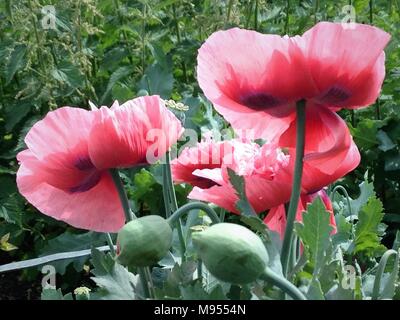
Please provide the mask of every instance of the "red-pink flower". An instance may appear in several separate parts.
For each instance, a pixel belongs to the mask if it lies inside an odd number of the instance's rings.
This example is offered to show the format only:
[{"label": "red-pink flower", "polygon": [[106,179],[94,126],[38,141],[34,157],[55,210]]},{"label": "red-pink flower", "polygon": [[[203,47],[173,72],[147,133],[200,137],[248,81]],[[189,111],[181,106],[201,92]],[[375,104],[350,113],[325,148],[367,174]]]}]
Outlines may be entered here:
[{"label": "red-pink flower", "polygon": [[[206,96],[236,131],[251,130],[254,138],[261,138],[272,141],[288,129],[295,120],[295,102],[302,99],[307,99],[307,109],[313,108],[315,112],[325,109],[333,112],[343,108],[358,108],[373,103],[379,94],[385,73],[383,50],[390,38],[389,34],[375,27],[358,24],[343,24],[322,22],[313,27],[302,36],[290,37],[281,37],[274,35],[265,35],[252,31],[235,28],[229,30],[216,32],[209,37],[199,50],[197,71],[199,84]],[[307,125],[320,127],[324,125],[307,119]],[[325,138],[321,129],[321,139]]]},{"label": "red-pink flower", "polygon": [[[336,234],[336,224],[332,204],[325,190],[321,189],[320,191],[310,194],[302,194],[298,206],[296,216],[296,221],[302,222],[303,218],[303,214],[307,208],[307,205],[313,202],[315,198],[319,196],[323,202],[326,210],[330,215],[330,223],[333,228],[332,234]],[[267,215],[264,220],[264,222],[268,227],[271,230],[279,233],[282,239],[284,235],[286,226],[286,216],[285,205],[283,204],[276,207],[270,209]]]},{"label": "red-pink flower", "polygon": [[119,198],[108,169],[133,166],[154,161],[157,157],[162,156],[179,137],[183,130],[179,121],[164,105],[163,101],[157,96],[149,96],[131,100],[120,106],[115,103],[111,109],[104,107],[90,111],[77,108],[64,107],[48,113],[43,120],[36,123],[27,134],[25,141],[28,148],[18,154],[17,158],[20,163],[20,167],[17,173],[17,182],[20,193],[32,204],[45,214],[79,228],[104,232],[116,232],[123,226],[125,218]]},{"label": "red-pink flower", "polygon": [[[203,142],[196,147],[184,150],[181,155],[172,164],[175,181],[180,183],[184,182],[193,184],[195,188],[189,193],[189,198],[213,203],[233,213],[239,213],[235,205],[238,199],[236,192],[230,183],[227,172],[227,167],[232,169],[244,178],[247,198],[257,213],[279,206],[289,201],[292,185],[292,179],[294,167],[294,148],[290,147],[284,153],[277,145],[267,143],[260,147],[258,144],[237,140],[223,142],[232,145],[227,154],[221,155],[222,162],[219,168],[217,165],[208,166],[199,162],[198,154],[221,148],[221,143]],[[359,164],[360,158],[359,152],[347,130],[341,127],[343,123],[336,114],[327,112],[328,118],[322,118],[326,123],[324,135],[329,138],[322,141],[317,140],[318,131],[309,130],[308,133],[310,142],[308,158],[305,159],[301,193],[305,196],[316,193],[321,189],[347,174]],[[182,165],[181,161],[184,157],[187,163],[187,158],[195,155],[190,166]],[[349,141],[343,145],[349,146],[343,150],[342,145],[344,141]],[[202,185],[196,184],[201,177]],[[324,112],[317,114],[323,116]]]}]

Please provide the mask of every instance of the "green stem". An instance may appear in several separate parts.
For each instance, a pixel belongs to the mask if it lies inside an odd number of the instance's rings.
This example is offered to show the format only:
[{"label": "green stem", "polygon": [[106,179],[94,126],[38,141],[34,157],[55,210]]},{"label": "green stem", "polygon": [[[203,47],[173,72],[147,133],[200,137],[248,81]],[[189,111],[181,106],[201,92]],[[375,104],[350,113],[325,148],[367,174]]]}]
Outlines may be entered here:
[{"label": "green stem", "polygon": [[286,3],[286,16],[284,30],[284,34],[287,35],[289,31],[289,16],[290,4],[290,0],[287,0]]},{"label": "green stem", "polygon": [[171,214],[170,200],[169,195],[168,189],[165,187],[164,186],[167,186],[168,182],[167,174],[168,175],[167,165],[165,164],[162,169],[163,176],[163,189],[162,187],[164,204],[165,208],[166,218],[169,218]]},{"label": "green stem", "polygon": [[141,32],[142,48],[142,55],[141,59],[142,69],[142,75],[144,75],[145,69],[145,65],[146,47],[146,5],[144,2],[142,10],[142,28]]},{"label": "green stem", "polygon": [[148,280],[146,274],[146,268],[138,268],[138,271],[144,294],[145,298],[151,297],[150,293]]},{"label": "green stem", "polygon": [[285,278],[281,277],[275,273],[270,269],[267,266],[260,278],[276,286],[295,300],[307,300],[306,298],[300,290]]},{"label": "green stem", "polygon": [[128,199],[122,182],[117,169],[110,169],[110,173],[117,190],[125,215],[126,223],[134,219],[132,218],[136,218],[132,211],[131,211]]},{"label": "green stem", "polygon": [[335,195],[340,189],[343,192],[347,200],[348,210],[349,210],[349,214],[352,215],[351,205],[350,200],[350,198],[347,191],[343,186],[339,185],[336,185],[332,191],[331,195],[333,200]]},{"label": "green stem", "polygon": [[[181,36],[179,26],[179,21],[177,17],[176,8],[175,3],[172,4],[173,17],[174,23],[177,39],[178,44],[180,45],[181,43]],[[182,69],[184,77],[185,82],[189,81],[188,80],[187,73],[186,64],[183,60],[182,63]]]},{"label": "green stem", "polygon": [[255,0],[255,4],[254,17],[254,30],[256,30],[257,32],[258,26],[258,0]]},{"label": "green stem", "polygon": [[377,271],[374,282],[373,290],[371,298],[376,301],[379,297],[380,292],[381,280],[385,270],[388,260],[390,256],[395,255],[397,256],[398,254],[395,250],[391,249],[387,251],[386,251],[382,257],[379,263]]},{"label": "green stem", "polygon": [[219,220],[222,222],[224,221],[225,217],[225,213],[226,213],[224,209],[222,208],[220,208]]},{"label": "green stem", "polygon": [[[122,182],[117,169],[110,169],[109,171],[113,180],[114,184],[116,187],[125,215],[126,222],[132,221],[136,217],[132,211],[131,211],[128,199]],[[150,296],[149,283],[146,278],[146,268],[138,268],[138,272],[143,286],[143,290],[146,298]]]},{"label": "green stem", "polygon": [[319,0],[315,0],[314,16],[314,24],[318,23],[317,22],[317,14],[319,10]]},{"label": "green stem", "polygon": [[230,18],[231,13],[234,1],[235,0],[229,0],[228,5],[226,18],[225,25],[226,27],[229,24]]},{"label": "green stem", "polygon": [[[166,188],[169,195],[169,198],[171,202],[171,208],[173,212],[177,211],[178,210],[178,206],[172,176],[170,161],[170,154],[168,151],[166,154],[166,162],[165,166],[166,170],[167,185],[162,187]],[[185,261],[186,245],[185,238],[183,232],[181,219],[179,218],[176,222],[175,220],[179,240],[181,249],[181,253],[182,261]]]},{"label": "green stem", "polygon": [[214,224],[221,222],[218,216],[214,210],[206,204],[201,202],[191,202],[184,205],[174,212],[167,220],[170,224],[170,225],[174,225],[176,221],[177,221],[185,214],[194,209],[198,209],[204,211],[205,211],[212,221],[213,225]]},{"label": "green stem", "polygon": [[288,271],[291,249],[293,241],[294,222],[301,192],[301,183],[303,167],[303,163],[305,139],[305,129],[306,119],[305,110],[306,104],[305,100],[299,100],[296,105],[296,149],[294,173],[291,197],[287,217],[287,221],[283,243],[282,248],[281,258],[284,274],[287,275]]},{"label": "green stem", "polygon": [[114,247],[114,246],[110,233],[105,233],[107,242],[108,246],[109,244],[111,254],[113,255],[111,256],[116,256],[116,251]]},{"label": "green stem", "polygon": [[199,259],[197,262],[197,275],[198,279],[202,279],[202,260]]}]

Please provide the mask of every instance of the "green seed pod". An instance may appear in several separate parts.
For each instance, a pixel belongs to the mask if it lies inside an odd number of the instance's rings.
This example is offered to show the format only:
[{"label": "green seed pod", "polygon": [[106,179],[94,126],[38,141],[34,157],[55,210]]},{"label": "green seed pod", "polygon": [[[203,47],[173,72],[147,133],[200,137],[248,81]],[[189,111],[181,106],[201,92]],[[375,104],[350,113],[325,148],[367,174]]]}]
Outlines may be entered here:
[{"label": "green seed pod", "polygon": [[171,246],[172,240],[172,229],[165,219],[156,215],[151,215],[132,220],[129,222],[119,231],[117,241],[117,259],[122,265],[134,267],[141,267],[153,265],[163,258],[167,253]]},{"label": "green seed pod", "polygon": [[207,268],[215,277],[223,281],[235,284],[246,284],[254,281],[262,274],[268,263],[268,253],[261,239],[255,233],[244,227],[236,224],[228,223],[218,223],[201,232],[196,232],[192,234],[192,239],[195,247],[200,257]]}]

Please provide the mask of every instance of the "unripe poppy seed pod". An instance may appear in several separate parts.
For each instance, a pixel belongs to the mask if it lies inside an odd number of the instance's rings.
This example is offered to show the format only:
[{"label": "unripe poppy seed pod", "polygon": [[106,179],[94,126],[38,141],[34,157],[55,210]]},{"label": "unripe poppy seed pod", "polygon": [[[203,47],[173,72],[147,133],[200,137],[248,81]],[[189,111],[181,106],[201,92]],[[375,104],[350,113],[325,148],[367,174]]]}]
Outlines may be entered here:
[{"label": "unripe poppy seed pod", "polygon": [[244,227],[236,224],[228,223],[221,223],[211,226],[204,231],[192,233],[192,239],[195,247],[200,257],[207,268],[215,277],[223,281],[235,284],[245,284],[255,281],[264,271],[268,262],[268,253],[261,239],[255,233]]},{"label": "unripe poppy seed pod", "polygon": [[119,231],[117,239],[117,258],[120,263],[125,266],[138,267],[150,266],[156,263],[166,255],[171,246],[172,240],[172,230],[168,222],[162,217],[155,215],[151,215],[132,220],[129,222]]}]

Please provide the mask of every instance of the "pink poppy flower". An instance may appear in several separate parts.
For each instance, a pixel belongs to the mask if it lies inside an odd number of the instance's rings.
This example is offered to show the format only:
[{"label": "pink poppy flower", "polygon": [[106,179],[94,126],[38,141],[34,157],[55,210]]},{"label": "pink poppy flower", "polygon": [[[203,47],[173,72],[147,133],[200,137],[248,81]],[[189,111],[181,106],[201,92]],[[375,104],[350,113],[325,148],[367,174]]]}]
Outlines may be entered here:
[{"label": "pink poppy flower", "polygon": [[[235,190],[231,185],[227,173],[227,167],[231,168],[239,175],[244,177],[246,189],[246,196],[257,213],[279,206],[289,201],[292,185],[292,179],[294,167],[294,149],[290,144],[285,153],[277,145],[266,143],[261,147],[254,143],[235,140],[225,142],[231,144],[232,148],[231,156],[226,158],[222,157],[222,163],[220,167],[215,166],[209,167],[197,163],[199,152],[210,152],[216,148],[220,148],[220,143],[216,144],[212,142],[202,143],[198,146],[182,152],[182,155],[175,160],[172,165],[175,181],[191,183],[197,178],[201,178],[204,183],[195,186],[187,197],[194,199],[213,203],[233,213],[239,213],[235,205],[238,199]],[[317,130],[308,130],[307,134],[310,142],[307,147],[309,152],[305,160],[301,191],[303,195],[312,194],[342,177],[355,168],[360,163],[360,155],[343,121],[335,114],[328,111],[317,113],[326,124],[322,133]],[[182,166],[181,157],[186,158],[196,154],[192,166]],[[317,138],[320,133],[328,138],[322,141]],[[290,135],[289,131],[287,136],[281,136],[285,139]]]},{"label": "pink poppy flower", "polygon": [[[108,169],[119,167],[129,167],[142,163],[148,163],[146,155],[149,148],[153,148],[160,157],[179,137],[183,130],[179,121],[165,106],[158,96],[135,98],[120,106],[116,104],[110,109],[102,107],[98,110],[89,111],[77,108],[64,107],[48,113],[43,119],[35,124],[27,134],[25,141],[28,148],[18,154],[17,158],[20,163],[20,167],[17,173],[17,183],[20,193],[33,205],[45,214],[79,228],[102,232],[116,232],[124,225],[125,218],[118,195]],[[155,130],[156,134],[151,133]]]},{"label": "pink poppy flower", "polygon": [[235,28],[229,30],[216,32],[209,37],[199,50],[197,72],[199,84],[207,98],[213,103],[217,111],[229,122],[236,131],[251,130],[255,138],[261,138],[271,141],[280,136],[295,120],[295,102],[304,98],[312,105],[318,105],[315,111],[325,108],[334,111],[344,108],[358,108],[373,103],[379,94],[385,73],[383,50],[390,38],[389,34],[375,27],[357,24],[353,24],[353,29],[342,24],[322,22],[316,25],[300,37],[281,37],[274,35],[265,35],[252,31]]},{"label": "pink poppy flower", "polygon": [[[330,223],[333,228],[332,234],[336,234],[336,224],[332,204],[330,199],[324,189],[322,189],[317,192],[310,194],[303,194],[301,195],[296,215],[296,221],[301,222],[303,218],[303,214],[307,208],[307,205],[313,202],[318,195],[323,202],[327,212],[330,214]],[[267,215],[264,220],[264,222],[270,230],[274,231],[280,234],[282,240],[285,232],[286,224],[286,213],[284,204],[275,207],[270,209]]]}]

